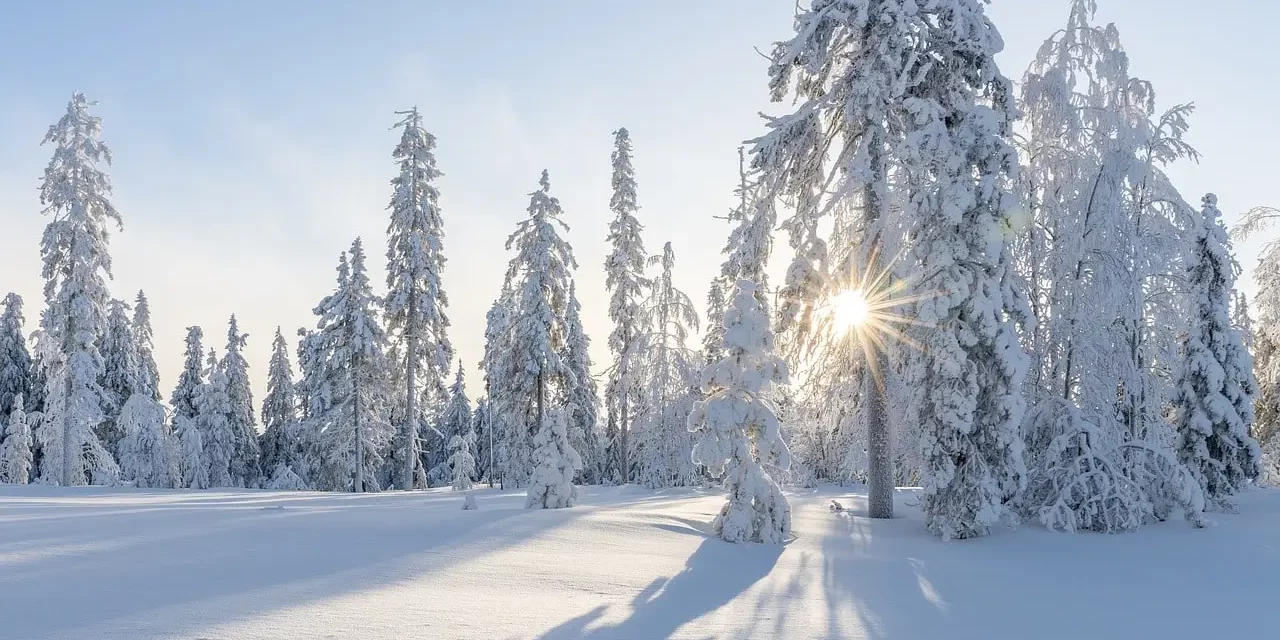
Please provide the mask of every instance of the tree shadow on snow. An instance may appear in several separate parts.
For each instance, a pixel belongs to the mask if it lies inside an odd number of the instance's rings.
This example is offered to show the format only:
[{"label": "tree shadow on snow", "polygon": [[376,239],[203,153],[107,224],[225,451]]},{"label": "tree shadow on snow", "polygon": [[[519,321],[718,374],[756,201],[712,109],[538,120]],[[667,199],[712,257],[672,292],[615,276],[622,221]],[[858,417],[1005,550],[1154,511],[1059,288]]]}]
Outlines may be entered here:
[{"label": "tree shadow on snow", "polygon": [[[521,500],[496,492],[482,497],[483,510],[462,512],[459,495],[416,493],[376,494],[354,499],[340,495],[271,496],[284,508],[262,508],[264,494],[244,492],[226,508],[195,506],[209,496],[174,495],[181,504],[142,511],[130,508],[105,509],[93,523],[67,536],[67,527],[50,522],[0,523],[0,534],[14,534],[42,544],[16,548],[0,556],[0,619],[16,623],[5,629],[16,637],[153,637],[157,628],[185,634],[277,610],[429,575],[465,558],[525,542],[584,514],[583,510],[526,511]],[[46,603],[61,601],[75,603],[55,611]]]},{"label": "tree shadow on snow", "polygon": [[[542,636],[542,640],[667,638],[687,623],[716,610],[728,603],[770,573],[783,551],[783,545],[733,544],[709,536],[687,560],[684,570],[671,578],[657,578],[633,598],[631,615],[619,623],[586,629],[605,614],[607,606],[603,605],[563,623]],[[671,525],[684,533],[696,528],[687,524],[683,526]]]},{"label": "tree shadow on snow", "polygon": [[[992,615],[1001,608],[994,603],[1028,592],[1025,586],[1006,577],[1009,566],[991,562],[995,547],[1008,548],[1007,529],[998,526],[990,538],[944,542],[926,530],[922,516],[907,492],[899,491],[892,521],[867,518],[865,495],[842,499],[847,511],[833,514],[821,537],[821,594],[826,607],[824,637],[864,637],[874,640],[905,640],[930,637],[945,637],[954,640],[1024,637],[1027,633],[1008,616]],[[801,582],[809,578],[797,575],[794,581]]]}]

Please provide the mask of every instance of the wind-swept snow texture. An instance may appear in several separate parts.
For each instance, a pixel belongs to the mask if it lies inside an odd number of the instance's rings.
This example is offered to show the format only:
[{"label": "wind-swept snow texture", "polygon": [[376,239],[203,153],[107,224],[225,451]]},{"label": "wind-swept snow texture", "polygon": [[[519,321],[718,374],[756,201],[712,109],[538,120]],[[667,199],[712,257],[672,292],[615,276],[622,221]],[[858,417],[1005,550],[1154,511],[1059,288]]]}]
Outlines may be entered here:
[{"label": "wind-swept snow texture", "polygon": [[[863,492],[831,487],[790,493],[796,539],[785,545],[729,544],[709,535],[709,522],[725,500],[721,491],[585,487],[582,502],[573,509],[525,510],[524,491],[476,490],[480,510],[462,511],[457,494],[445,489],[411,493],[333,494],[241,490],[179,491],[0,485],[0,639],[107,639],[466,638],[626,639],[693,638],[1051,639],[1218,638],[1229,627],[1231,638],[1274,638],[1274,606],[1280,583],[1280,490],[1247,491],[1238,497],[1240,514],[1214,514],[1216,526],[1198,530],[1177,520],[1121,535],[1051,533],[1028,524],[1015,532],[997,526],[989,538],[945,543],[927,533],[914,491],[899,491],[895,520],[868,520]],[[827,509],[832,498],[848,507],[843,514]]]}]

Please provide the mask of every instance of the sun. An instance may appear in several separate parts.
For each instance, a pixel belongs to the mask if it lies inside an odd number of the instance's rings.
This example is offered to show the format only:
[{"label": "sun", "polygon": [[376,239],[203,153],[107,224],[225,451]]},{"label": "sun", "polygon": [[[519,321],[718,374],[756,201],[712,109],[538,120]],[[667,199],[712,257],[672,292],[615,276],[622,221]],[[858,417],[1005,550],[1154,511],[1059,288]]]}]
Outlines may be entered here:
[{"label": "sun", "polygon": [[841,333],[846,333],[860,328],[871,319],[871,309],[869,301],[860,289],[850,289],[841,292],[835,296],[831,304],[835,329]]}]

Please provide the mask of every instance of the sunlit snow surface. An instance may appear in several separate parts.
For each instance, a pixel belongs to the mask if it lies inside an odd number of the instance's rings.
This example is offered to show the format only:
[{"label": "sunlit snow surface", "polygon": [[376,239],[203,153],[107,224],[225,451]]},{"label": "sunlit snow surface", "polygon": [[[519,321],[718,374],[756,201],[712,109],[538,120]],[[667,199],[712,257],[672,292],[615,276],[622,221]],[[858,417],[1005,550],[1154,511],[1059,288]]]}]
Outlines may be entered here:
[{"label": "sunlit snow surface", "polygon": [[[479,511],[462,511],[462,496],[446,491],[352,495],[243,491],[169,492],[146,490],[1,486],[0,491],[0,638],[173,638],[264,639],[297,638],[862,638],[895,639],[1153,638],[1272,637],[1280,580],[1280,490],[1258,490],[1242,497],[1240,515],[1215,515],[1216,526],[1197,531],[1182,521],[1147,527],[1130,535],[1053,534],[1031,525],[978,540],[944,543],[926,534],[911,491],[900,492],[897,521],[870,521],[858,516],[865,504],[859,491],[835,487],[793,492],[795,540],[783,547],[732,545],[706,537],[707,524],[724,498],[711,491],[650,492],[636,488],[585,488],[581,507],[526,512],[523,493],[478,490]],[[853,512],[835,515],[826,506],[835,497]]]}]

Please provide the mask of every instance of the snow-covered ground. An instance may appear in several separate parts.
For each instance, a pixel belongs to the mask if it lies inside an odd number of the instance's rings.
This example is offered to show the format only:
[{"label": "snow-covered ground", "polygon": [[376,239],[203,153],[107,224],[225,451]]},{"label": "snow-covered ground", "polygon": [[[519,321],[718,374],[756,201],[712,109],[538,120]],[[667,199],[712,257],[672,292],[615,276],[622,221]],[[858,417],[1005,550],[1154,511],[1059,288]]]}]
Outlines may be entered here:
[{"label": "snow-covered ground", "polygon": [[732,545],[706,536],[707,523],[723,498],[716,492],[650,492],[635,488],[587,488],[582,506],[555,511],[525,511],[523,493],[478,490],[480,511],[462,511],[462,497],[447,491],[353,495],[235,491],[196,492],[0,486],[0,638],[261,638],[699,638],[983,638],[1273,638],[1280,595],[1280,490],[1259,490],[1244,496],[1240,515],[1215,515],[1216,527],[1197,531],[1181,521],[1152,526],[1130,535],[1052,534],[1031,525],[978,540],[944,543],[926,534],[910,491],[899,493],[900,519],[881,522],[827,511],[831,497],[860,510],[862,496],[838,487],[792,493],[796,538],[786,546]]}]

